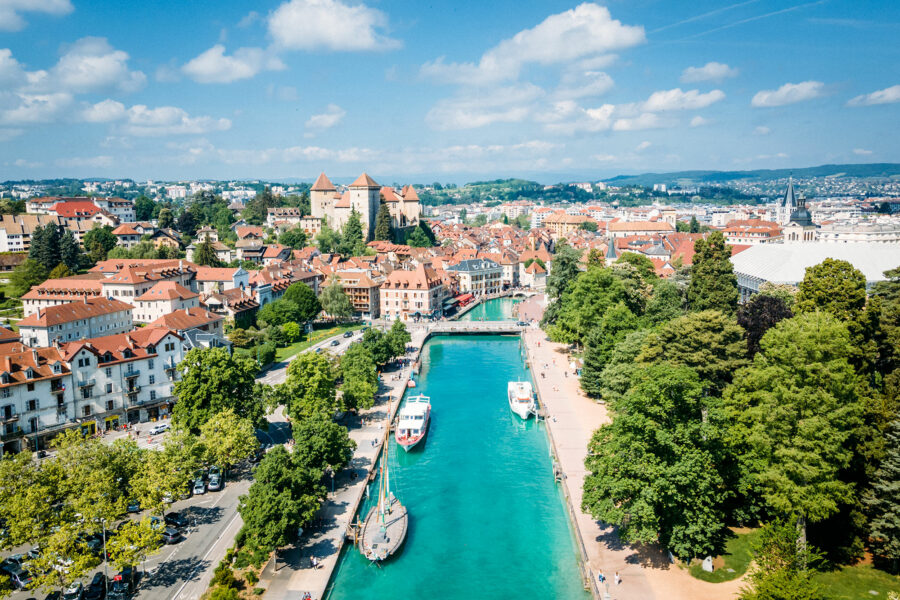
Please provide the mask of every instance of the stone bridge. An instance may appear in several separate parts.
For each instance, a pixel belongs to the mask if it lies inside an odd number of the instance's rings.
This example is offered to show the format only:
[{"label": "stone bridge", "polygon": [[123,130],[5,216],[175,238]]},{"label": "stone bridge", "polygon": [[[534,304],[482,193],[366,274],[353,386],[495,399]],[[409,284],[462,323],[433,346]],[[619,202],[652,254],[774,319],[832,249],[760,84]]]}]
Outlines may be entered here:
[{"label": "stone bridge", "polygon": [[449,321],[437,322],[429,325],[428,329],[431,334],[519,334],[527,327],[518,324],[515,320],[505,320],[503,321]]}]

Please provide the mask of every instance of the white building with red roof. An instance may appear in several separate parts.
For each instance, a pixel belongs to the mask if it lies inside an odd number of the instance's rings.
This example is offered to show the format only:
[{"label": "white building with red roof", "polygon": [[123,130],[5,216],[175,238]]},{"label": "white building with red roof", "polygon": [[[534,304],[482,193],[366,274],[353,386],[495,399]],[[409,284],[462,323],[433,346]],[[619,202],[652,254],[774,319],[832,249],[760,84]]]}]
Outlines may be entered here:
[{"label": "white building with red roof", "polygon": [[442,315],[444,301],[446,297],[446,290],[440,276],[431,266],[420,263],[415,270],[393,270],[381,287],[380,301],[381,305],[381,315],[388,320],[400,319],[404,321],[417,320],[421,318],[438,317]]},{"label": "white building with red roof", "polygon": [[32,347],[46,347],[55,342],[66,342],[104,335],[123,333],[133,329],[132,306],[122,301],[98,296],[93,296],[38,310],[17,323],[23,343]]},{"label": "white building with red roof", "polygon": [[164,315],[178,310],[194,308],[199,306],[199,294],[173,281],[161,281],[135,299],[134,320],[139,323],[149,323]]}]

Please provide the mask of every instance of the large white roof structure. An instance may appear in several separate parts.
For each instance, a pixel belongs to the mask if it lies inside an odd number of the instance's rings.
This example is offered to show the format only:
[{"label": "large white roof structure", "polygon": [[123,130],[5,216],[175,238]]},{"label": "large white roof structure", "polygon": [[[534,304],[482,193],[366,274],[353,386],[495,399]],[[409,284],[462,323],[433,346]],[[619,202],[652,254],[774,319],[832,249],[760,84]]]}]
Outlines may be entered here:
[{"label": "large white roof structure", "polygon": [[900,244],[868,243],[836,244],[811,242],[794,244],[767,244],[755,245],[731,257],[739,287],[753,292],[758,291],[760,285],[765,282],[796,285],[803,280],[807,268],[818,264],[829,258],[841,260],[849,262],[865,276],[868,287],[886,279],[883,272],[900,267]]}]

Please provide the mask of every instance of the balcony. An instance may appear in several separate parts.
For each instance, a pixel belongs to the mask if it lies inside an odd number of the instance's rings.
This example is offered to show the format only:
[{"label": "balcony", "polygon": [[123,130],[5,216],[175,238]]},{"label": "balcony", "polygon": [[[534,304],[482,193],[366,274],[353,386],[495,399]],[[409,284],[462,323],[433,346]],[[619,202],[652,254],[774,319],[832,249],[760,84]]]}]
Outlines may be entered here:
[{"label": "balcony", "polygon": [[95,383],[96,383],[94,379],[90,379],[86,380],[83,380],[78,382],[78,387],[81,388],[91,387],[95,385]]},{"label": "balcony", "polygon": [[139,394],[141,390],[141,386],[137,385],[136,385],[126,390],[125,389],[126,396],[127,395],[133,398],[135,396]]},{"label": "balcony", "polygon": [[124,373],[124,377],[127,379],[132,379],[136,378],[140,375],[140,371],[138,370],[129,370]]},{"label": "balcony", "polygon": [[4,410],[0,411],[0,422],[14,422],[18,420],[18,415],[13,407],[9,407]]},{"label": "balcony", "polygon": [[65,388],[58,380],[54,380],[51,384],[50,392],[53,394],[64,394]]},{"label": "balcony", "polygon": [[0,435],[0,441],[5,442],[23,437],[24,435],[24,430],[17,426],[16,426],[10,430],[4,429],[2,435]]}]

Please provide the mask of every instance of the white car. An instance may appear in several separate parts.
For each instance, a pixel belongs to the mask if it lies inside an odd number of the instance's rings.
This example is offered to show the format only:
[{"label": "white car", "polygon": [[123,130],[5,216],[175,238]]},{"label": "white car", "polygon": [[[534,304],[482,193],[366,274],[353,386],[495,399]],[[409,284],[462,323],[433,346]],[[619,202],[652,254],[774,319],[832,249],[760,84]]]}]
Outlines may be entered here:
[{"label": "white car", "polygon": [[152,436],[162,434],[170,429],[169,423],[162,422],[155,425],[148,431],[148,435]]}]

